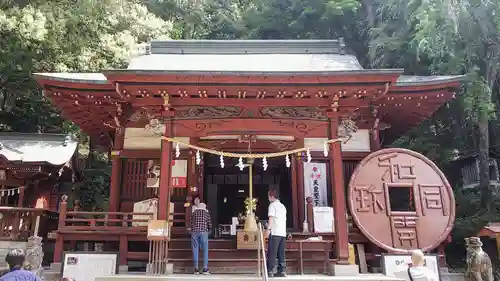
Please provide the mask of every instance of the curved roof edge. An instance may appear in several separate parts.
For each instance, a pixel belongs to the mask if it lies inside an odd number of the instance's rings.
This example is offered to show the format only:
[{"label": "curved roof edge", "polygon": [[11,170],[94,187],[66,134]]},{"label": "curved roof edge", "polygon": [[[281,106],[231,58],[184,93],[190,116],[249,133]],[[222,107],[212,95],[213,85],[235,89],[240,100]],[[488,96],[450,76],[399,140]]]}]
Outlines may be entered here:
[{"label": "curved roof edge", "polygon": [[467,75],[452,75],[444,76],[446,75],[426,76],[419,76],[401,75],[398,79],[395,86],[399,87],[408,86],[432,85],[443,84],[443,83],[462,82]]},{"label": "curved roof edge", "polygon": [[74,136],[61,134],[44,134],[28,133],[0,132],[0,155],[11,162],[27,164],[38,163],[47,163],[51,165],[58,166],[65,164],[73,157],[78,145],[78,141]]},{"label": "curved roof edge", "polygon": [[109,82],[105,76],[101,73],[35,73],[33,74],[36,79],[42,79],[51,80],[65,82],[70,82],[86,84],[109,84]]}]

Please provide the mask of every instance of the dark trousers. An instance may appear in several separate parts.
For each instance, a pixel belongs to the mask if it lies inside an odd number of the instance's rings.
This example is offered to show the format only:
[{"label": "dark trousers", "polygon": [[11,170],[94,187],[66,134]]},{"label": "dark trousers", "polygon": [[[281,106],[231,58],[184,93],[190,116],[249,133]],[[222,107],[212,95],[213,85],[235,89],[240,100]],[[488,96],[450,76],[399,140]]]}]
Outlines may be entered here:
[{"label": "dark trousers", "polygon": [[275,236],[271,234],[268,240],[267,269],[269,273],[273,272],[276,265],[276,258],[278,261],[278,268],[277,273],[284,273],[286,268],[285,263],[285,237]]}]

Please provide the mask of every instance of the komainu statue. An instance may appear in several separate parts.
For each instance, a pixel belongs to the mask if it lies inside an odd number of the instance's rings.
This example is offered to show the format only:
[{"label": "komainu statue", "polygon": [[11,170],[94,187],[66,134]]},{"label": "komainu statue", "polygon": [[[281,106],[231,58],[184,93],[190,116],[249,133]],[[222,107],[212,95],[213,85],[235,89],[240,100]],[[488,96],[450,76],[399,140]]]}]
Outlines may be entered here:
[{"label": "komainu statue", "polygon": [[44,255],[42,248],[42,237],[33,236],[28,238],[28,240],[25,260],[25,264],[24,268],[36,274],[40,279],[44,280],[43,270],[42,263]]},{"label": "komainu statue", "polygon": [[482,243],[479,237],[470,237],[465,239],[466,246],[467,252],[467,267],[465,277],[465,281],[493,281],[494,279],[491,261],[487,253],[482,250]]}]

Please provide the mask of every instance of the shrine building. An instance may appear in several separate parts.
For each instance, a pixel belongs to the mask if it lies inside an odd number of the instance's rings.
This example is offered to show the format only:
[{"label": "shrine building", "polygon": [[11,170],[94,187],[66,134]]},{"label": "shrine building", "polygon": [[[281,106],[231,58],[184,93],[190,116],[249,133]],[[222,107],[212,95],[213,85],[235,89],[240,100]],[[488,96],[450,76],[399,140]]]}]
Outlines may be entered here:
[{"label": "shrine building", "polygon": [[[190,240],[186,229],[190,216],[193,196],[200,196],[207,204],[214,226],[210,241],[210,268],[212,272],[255,272],[257,252],[234,235],[233,224],[245,214],[245,201],[249,194],[249,182],[253,183],[253,196],[256,200],[255,217],[264,223],[267,219],[267,191],[272,187],[279,191],[280,199],[287,208],[287,226],[291,236],[287,243],[287,262],[289,272],[324,272],[330,264],[345,265],[349,263],[349,242],[354,246],[361,272],[375,271],[380,265],[379,253],[404,251],[416,248],[442,253],[454,221],[454,197],[448,182],[437,166],[420,154],[402,149],[380,149],[418,125],[454,97],[462,76],[407,76],[402,69],[364,69],[340,40],[171,40],[151,42],[145,53],[132,58],[127,69],[104,70],[100,73],[37,73],[35,78],[63,117],[74,122],[105,151],[111,150],[112,172],[108,210],[86,219],[76,218],[83,213],[67,209],[66,197],[61,202],[53,262],[60,264],[63,250],[85,242],[105,242],[104,251],[118,251],[120,269],[141,270],[148,259],[146,228],[148,218],[168,219],[172,223],[168,255],[176,273],[192,271]],[[243,153],[243,163],[258,153],[270,156],[254,159],[252,177],[237,157],[228,157],[229,153]],[[304,243],[305,238],[320,235],[324,240],[320,243]]]}]

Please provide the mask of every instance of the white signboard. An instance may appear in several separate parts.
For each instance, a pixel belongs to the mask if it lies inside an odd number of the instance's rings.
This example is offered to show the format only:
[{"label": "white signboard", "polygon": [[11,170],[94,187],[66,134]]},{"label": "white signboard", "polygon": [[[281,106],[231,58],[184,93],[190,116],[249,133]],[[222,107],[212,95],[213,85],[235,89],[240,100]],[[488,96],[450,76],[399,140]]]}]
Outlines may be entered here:
[{"label": "white signboard", "polygon": [[114,253],[79,253],[65,253],[63,262],[62,275],[63,278],[70,278],[76,281],[95,281],[96,276],[97,277],[114,275],[118,273],[118,254]]},{"label": "white signboard", "polygon": [[172,161],[172,187],[177,188],[187,187],[187,160],[177,160],[179,159]]},{"label": "white signboard", "polygon": [[158,199],[156,198],[151,198],[146,200],[135,202],[133,206],[133,212],[136,213],[152,213],[153,217],[146,215],[133,215],[133,220],[145,220],[143,221],[134,221],[132,222],[132,226],[147,226],[150,219],[156,220],[158,207],[157,208],[158,203]]},{"label": "white signboard", "polygon": [[330,233],[335,232],[334,229],[334,223],[333,225],[334,219],[333,208],[331,207],[313,207],[314,232],[317,233]]},{"label": "white signboard", "polygon": [[[411,255],[399,255],[383,254],[382,259],[383,271],[386,276],[397,277],[401,278],[407,275],[407,270],[411,262]],[[431,270],[438,277],[440,277],[439,272],[438,258],[437,255],[425,255],[425,266]]]}]

